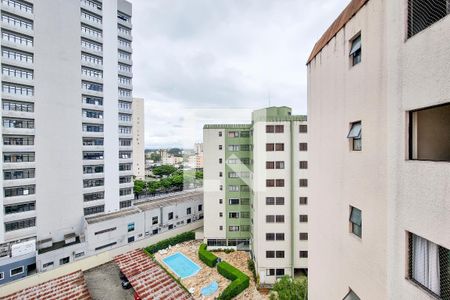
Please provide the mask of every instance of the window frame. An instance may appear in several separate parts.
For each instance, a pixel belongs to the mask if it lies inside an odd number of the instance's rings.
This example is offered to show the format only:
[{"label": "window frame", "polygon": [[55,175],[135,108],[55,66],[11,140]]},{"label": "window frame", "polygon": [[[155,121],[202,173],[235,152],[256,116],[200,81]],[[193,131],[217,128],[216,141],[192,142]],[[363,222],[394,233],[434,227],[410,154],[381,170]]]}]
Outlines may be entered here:
[{"label": "window frame", "polygon": [[[362,239],[362,210],[353,206],[350,205],[349,225],[350,233],[359,238]],[[359,221],[360,224],[354,223],[357,221],[352,219],[358,216],[356,215],[355,217],[353,214],[354,212],[358,213],[359,210]],[[358,230],[355,230],[355,228],[359,228],[359,232]]]}]

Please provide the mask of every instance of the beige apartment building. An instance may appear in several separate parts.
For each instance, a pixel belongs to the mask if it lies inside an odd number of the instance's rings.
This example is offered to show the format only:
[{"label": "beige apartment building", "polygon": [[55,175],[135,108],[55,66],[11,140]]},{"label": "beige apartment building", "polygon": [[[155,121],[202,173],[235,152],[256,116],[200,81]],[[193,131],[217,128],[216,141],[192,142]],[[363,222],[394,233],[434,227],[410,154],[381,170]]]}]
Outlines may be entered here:
[{"label": "beige apartment building", "polygon": [[310,184],[309,299],[397,299],[450,299],[450,45],[450,2],[445,0],[405,0],[399,1],[353,0],[316,44],[308,61],[308,120],[310,132]]},{"label": "beige apartment building", "polygon": [[252,124],[212,124],[204,126],[204,203],[205,207],[204,236],[209,249],[230,247],[251,252],[261,284],[271,285],[280,277],[302,272],[307,274],[308,264],[308,198],[309,192],[308,147],[308,140],[306,116],[292,115],[289,107],[270,107],[252,112]]}]

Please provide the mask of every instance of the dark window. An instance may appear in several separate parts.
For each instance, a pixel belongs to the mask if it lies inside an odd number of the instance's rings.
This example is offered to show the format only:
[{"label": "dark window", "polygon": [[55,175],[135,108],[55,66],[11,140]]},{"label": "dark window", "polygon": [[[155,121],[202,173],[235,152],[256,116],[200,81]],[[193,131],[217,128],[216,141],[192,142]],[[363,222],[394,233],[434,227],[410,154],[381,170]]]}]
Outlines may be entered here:
[{"label": "dark window", "polygon": [[276,276],[284,276],[285,274],[285,270],[283,269],[276,269]]},{"label": "dark window", "polygon": [[9,222],[5,222],[5,232],[13,231],[36,226],[36,220],[35,218],[31,218],[29,219],[21,220]]},{"label": "dark window", "polygon": [[413,160],[447,161],[450,161],[450,104],[446,104],[444,105],[430,107],[410,112],[409,115],[409,158]]},{"label": "dark window", "polygon": [[168,220],[172,220],[173,218],[173,212],[169,212],[171,213],[168,213]]},{"label": "dark window", "polygon": [[272,161],[266,161],[266,169],[274,169],[275,167],[275,163]]},{"label": "dark window", "polygon": [[283,233],[276,233],[275,236],[276,240],[279,241],[284,241],[285,239],[285,234]]},{"label": "dark window", "polygon": [[219,131],[218,134],[219,137],[222,137],[222,131]]},{"label": "dark window", "polygon": [[284,161],[276,161],[276,169],[283,169],[285,168],[285,164]]},{"label": "dark window", "polygon": [[276,223],[284,223],[285,220],[284,215],[276,215]]},{"label": "dark window", "polygon": [[24,203],[12,205],[5,205],[4,210],[6,215],[7,214],[11,214],[29,211],[34,211],[35,209],[35,202],[31,202],[27,203]]},{"label": "dark window", "polygon": [[84,208],[84,214],[85,216],[93,214],[100,213],[104,212],[104,205],[99,205],[101,206],[97,206]]},{"label": "dark window", "polygon": [[279,187],[283,187],[285,186],[284,181],[284,179],[276,179],[276,186]]},{"label": "dark window", "polygon": [[361,210],[354,207],[350,207],[350,226],[351,232],[359,237],[363,236],[362,235],[362,214]]},{"label": "dark window", "polygon": [[299,204],[302,205],[307,205],[308,199],[307,197],[300,197],[299,200]]},{"label": "dark window", "polygon": [[229,200],[229,204],[232,205],[239,205],[240,201],[240,199],[238,198],[230,198]]},{"label": "dark window", "polygon": [[302,169],[308,169],[308,161],[300,161],[299,164],[299,168]]},{"label": "dark window", "polygon": [[127,227],[129,233],[130,232],[131,232],[135,230],[135,223],[133,222],[131,223],[129,223]]},{"label": "dark window", "polygon": [[271,179],[267,179],[266,182],[266,187],[274,187],[275,185],[275,180]]},{"label": "dark window", "polygon": [[266,251],[266,258],[275,258],[275,251]]},{"label": "dark window", "polygon": [[266,276],[274,276],[275,274],[275,269],[266,269]]},{"label": "dark window", "polygon": [[275,129],[274,130],[274,125],[266,125],[266,133],[274,133]]},{"label": "dark window", "polygon": [[273,197],[266,197],[266,205],[275,205],[275,198]]},{"label": "dark window", "polygon": [[276,143],[275,146],[276,151],[284,151],[284,143]]},{"label": "dark window", "polygon": [[200,203],[198,206],[198,210],[199,212],[202,211],[203,207]]},{"label": "dark window", "polygon": [[308,240],[308,233],[299,233],[299,239],[302,240]]},{"label": "dark window", "polygon": [[284,205],[285,203],[285,198],[283,197],[276,197],[276,205]]},{"label": "dark window", "polygon": [[219,204],[222,204],[223,203],[223,199],[219,199]]},{"label": "dark window", "polygon": [[114,227],[111,227],[113,228],[110,228],[102,230],[99,231],[94,233],[94,235],[97,235],[109,232],[114,231],[118,228]]},{"label": "dark window", "polygon": [[299,253],[299,257],[302,258],[308,258],[308,251],[300,251]]},{"label": "dark window", "polygon": [[307,187],[308,185],[308,180],[306,179],[300,179],[299,182],[299,186],[302,187]]},{"label": "dark window", "polygon": [[307,125],[299,125],[299,132],[302,133],[307,133]]},{"label": "dark window", "polygon": [[266,146],[266,151],[274,151],[275,147],[273,143],[267,143]]},{"label": "dark window", "polygon": [[14,276],[24,273],[24,266],[21,266],[10,270],[10,275],[11,277]]},{"label": "dark window", "polygon": [[67,257],[60,259],[60,265],[66,264],[70,262],[70,257]]},{"label": "dark window", "polygon": [[353,66],[358,64],[361,62],[362,52],[361,36],[360,34],[354,38],[351,42],[351,46],[350,53],[349,53],[352,65]]},{"label": "dark window", "polygon": [[308,150],[308,146],[307,143],[299,143],[299,151],[306,151]]},{"label": "dark window", "polygon": [[266,215],[266,223],[274,223],[275,221],[275,216],[273,215]]},{"label": "dark window", "polygon": [[409,38],[420,32],[438,21],[443,18],[450,13],[450,2],[445,0],[408,0],[408,38]]},{"label": "dark window", "polygon": [[305,223],[308,222],[308,215],[301,215],[299,216],[299,220],[301,223]]},{"label": "dark window", "polygon": [[359,122],[355,122],[351,123],[351,127],[348,135],[347,138],[351,139],[352,146],[352,150],[355,151],[361,151],[362,149],[362,143],[361,139],[362,129],[361,121],[357,121]]},{"label": "dark window", "polygon": [[342,299],[345,300],[362,300],[358,297],[360,296],[358,296],[350,289],[346,296]]},{"label": "dark window", "polygon": [[96,251],[112,246],[117,244],[117,242],[114,242],[100,246],[96,248],[95,247],[95,251]]},{"label": "dark window", "polygon": [[128,238],[128,243],[134,242],[135,241],[135,237],[133,236],[129,237]]},{"label": "dark window", "polygon": [[284,258],[285,256],[285,252],[283,251],[276,251],[276,258]]},{"label": "dark window", "polygon": [[278,133],[283,133],[284,131],[284,125],[275,125],[275,132]]},{"label": "dark window", "polygon": [[125,201],[120,201],[120,206],[121,210],[122,208],[131,207],[132,203],[132,201],[131,200],[127,200]]},{"label": "dark window", "polygon": [[159,220],[159,217],[158,216],[154,216],[153,218],[152,216],[152,225],[154,225],[158,224]]},{"label": "dark window", "polygon": [[222,145],[219,145],[219,150],[222,150]]},{"label": "dark window", "polygon": [[269,241],[274,241],[275,239],[275,234],[273,233],[266,233],[266,240]]},{"label": "dark window", "polygon": [[222,164],[222,158],[219,158],[219,164]]},{"label": "dark window", "polygon": [[186,213],[187,215],[191,214],[191,208],[189,208],[191,207],[187,208]]}]

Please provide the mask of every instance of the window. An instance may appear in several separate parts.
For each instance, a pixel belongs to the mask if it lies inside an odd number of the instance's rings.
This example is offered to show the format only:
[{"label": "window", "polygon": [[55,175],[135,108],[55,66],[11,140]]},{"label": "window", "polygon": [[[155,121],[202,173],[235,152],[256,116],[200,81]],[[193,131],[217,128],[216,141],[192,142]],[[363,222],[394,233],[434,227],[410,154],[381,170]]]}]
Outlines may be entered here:
[{"label": "window", "polygon": [[342,299],[345,300],[362,300],[350,289],[346,296]]},{"label": "window", "polygon": [[302,169],[308,169],[308,161],[300,161],[299,164],[299,168]]},{"label": "window", "polygon": [[436,296],[440,299],[450,299],[450,283],[449,279],[450,273],[450,250],[436,244],[412,233],[409,233],[409,246],[408,253],[409,259],[408,274],[408,278],[418,284],[422,288]]},{"label": "window", "polygon": [[153,218],[152,216],[152,225],[154,225],[158,224],[159,219],[158,216],[154,216]]},{"label": "window", "polygon": [[275,218],[275,222],[278,223],[284,223],[285,220],[284,215],[276,215]]},{"label": "window", "polygon": [[186,209],[186,214],[189,215],[191,214],[191,208],[190,207]]},{"label": "window", "polygon": [[450,5],[448,1],[444,0],[408,0],[408,38],[409,38],[422,31],[446,16],[446,15],[450,13]]},{"label": "window", "polygon": [[219,164],[222,164],[222,158],[219,158]]},{"label": "window", "polygon": [[220,145],[218,146],[219,150],[222,150],[223,149],[222,145]]},{"label": "window", "polygon": [[109,232],[115,231],[117,228],[118,227],[113,227],[111,228],[110,228],[102,230],[99,231],[94,233],[94,235],[97,235]]},{"label": "window", "polygon": [[219,137],[222,137],[222,131],[219,131],[218,134]]},{"label": "window", "polygon": [[275,254],[276,258],[284,258],[285,256],[285,252],[283,251],[276,251]]},{"label": "window", "polygon": [[362,214],[361,210],[354,207],[350,206],[350,220],[349,218],[350,224],[350,229],[352,233],[359,237],[362,237]]},{"label": "window", "polygon": [[361,61],[362,48],[361,45],[361,34],[360,34],[354,38],[351,42],[351,46],[350,53],[349,53],[351,61],[351,65],[354,66],[360,63]]},{"label": "window", "polygon": [[275,233],[266,233],[266,241],[274,241],[275,239]]},{"label": "window", "polygon": [[299,232],[299,240],[308,240],[308,233],[301,232],[300,234]]},{"label": "window", "polygon": [[84,208],[84,214],[85,216],[93,214],[100,213],[104,212],[104,205],[98,205],[100,206],[96,206]]},{"label": "window", "polygon": [[275,149],[275,147],[273,143],[267,143],[266,146],[266,151],[274,151]]},{"label": "window", "polygon": [[170,212],[168,215],[168,220],[172,220],[174,216],[173,212]]},{"label": "window", "polygon": [[308,198],[306,197],[300,197],[299,200],[299,205],[307,205],[308,201]]},{"label": "window", "polygon": [[33,11],[33,7],[32,4],[19,0],[2,0],[2,3],[12,8],[17,9],[23,12],[30,13],[34,12]]},{"label": "window", "polygon": [[274,169],[275,167],[275,163],[272,161],[266,161],[266,169]]},{"label": "window", "polygon": [[232,138],[236,138],[239,137],[239,132],[235,131],[232,131],[228,132],[228,137]]},{"label": "window", "polygon": [[277,277],[281,277],[285,275],[285,270],[283,269],[276,269],[276,275]]},{"label": "window", "polygon": [[4,180],[12,180],[23,179],[34,178],[35,176],[35,169],[18,169],[16,170],[5,170],[4,173]]},{"label": "window", "polygon": [[43,264],[43,268],[47,268],[53,266],[54,264],[54,262],[47,262],[49,263],[45,263]]},{"label": "window", "polygon": [[283,169],[285,168],[285,164],[284,161],[276,161],[275,164],[276,169]]},{"label": "window", "polygon": [[239,212],[229,212],[228,218],[229,217],[231,219],[238,219],[239,217]]},{"label": "window", "polygon": [[274,187],[275,185],[275,180],[273,179],[267,179],[266,182],[266,187]]},{"label": "window", "polygon": [[273,215],[266,215],[266,223],[274,223],[275,221],[275,216]]},{"label": "window", "polygon": [[35,203],[34,201],[32,202],[24,203],[8,205],[5,205],[4,208],[5,215],[24,212],[30,211],[34,211],[35,209]]},{"label": "window", "polygon": [[350,124],[351,126],[350,130],[348,134],[347,138],[351,139],[351,146],[353,151],[361,151],[362,149],[362,145],[361,138],[362,128],[361,121],[357,121],[359,122],[354,122]]},{"label": "window", "polygon": [[128,232],[131,232],[135,230],[135,223],[133,222],[134,223],[129,223],[127,227],[128,227]]},{"label": "window", "polygon": [[266,133],[274,133],[275,131],[274,125],[266,125]]},{"label": "window", "polygon": [[4,162],[7,163],[13,163],[30,162],[34,162],[35,160],[35,154],[32,152],[9,153],[5,152],[4,152],[3,157]]},{"label": "window", "polygon": [[135,237],[133,236],[129,237],[128,238],[128,243],[134,242],[135,241]]},{"label": "window", "polygon": [[249,137],[250,136],[250,132],[248,131],[241,131],[240,133],[240,137]]},{"label": "window", "polygon": [[201,205],[203,204],[199,204],[198,206],[198,210],[199,212],[202,211],[203,206]]},{"label": "window", "polygon": [[308,258],[308,251],[299,251],[299,257],[302,258]]},{"label": "window", "polygon": [[275,132],[278,133],[283,133],[284,131],[284,125],[275,125]]},{"label": "window", "polygon": [[219,230],[222,231],[223,230],[223,226],[219,226]]},{"label": "window", "polygon": [[425,108],[418,110],[409,112],[409,159],[416,160],[445,161],[450,161],[450,103],[443,105]]},{"label": "window", "polygon": [[275,251],[266,251],[266,258],[275,258]]},{"label": "window", "polygon": [[230,198],[229,200],[229,204],[232,205],[239,205],[240,201],[240,199],[238,198]]},{"label": "window", "polygon": [[22,229],[36,226],[36,218],[31,218],[27,219],[9,222],[5,222],[5,232],[13,231]]},{"label": "window", "polygon": [[266,276],[274,276],[275,274],[275,269],[266,269]]},{"label": "window", "polygon": [[124,201],[120,201],[119,205],[120,209],[127,208],[125,207],[130,207],[132,206],[132,202],[131,200],[128,200]]},{"label": "window", "polygon": [[307,151],[308,147],[307,143],[299,143],[299,151]]},{"label": "window", "polygon": [[275,198],[273,197],[266,197],[266,205],[275,205]]},{"label": "window", "polygon": [[284,143],[276,143],[275,146],[275,151],[284,151]]},{"label": "window", "polygon": [[308,180],[306,179],[300,179],[299,182],[299,186],[302,187],[307,187],[308,185]]},{"label": "window", "polygon": [[24,273],[24,266],[21,266],[10,270],[10,277],[16,276],[21,274]]},{"label": "window", "polygon": [[104,192],[94,192],[96,193],[91,193],[85,194],[83,195],[84,201],[85,202],[93,201],[98,200],[104,199]]},{"label": "window", "polygon": [[223,217],[223,212],[219,212],[219,217]]},{"label": "window", "polygon": [[70,262],[70,257],[63,257],[65,258],[60,259],[60,265],[62,265],[66,264]]},{"label": "window", "polygon": [[284,205],[285,201],[284,197],[276,197],[276,205]]},{"label": "window", "polygon": [[299,125],[299,133],[307,133],[307,125]]},{"label": "window", "polygon": [[239,226],[229,226],[229,231],[232,232],[238,232],[239,230]]},{"label": "window", "polygon": [[228,150],[233,152],[240,151],[240,145],[229,145],[228,148]]},{"label": "window", "polygon": [[276,179],[276,187],[283,187],[285,186],[284,179]]},{"label": "window", "polygon": [[223,204],[223,199],[219,199],[219,204]]},{"label": "window", "polygon": [[95,251],[97,251],[105,248],[110,247],[117,244],[117,242],[114,242],[100,246],[96,248],[95,247]]},{"label": "window", "polygon": [[23,196],[35,194],[35,188],[34,184],[29,186],[7,187],[4,188],[4,197],[10,197]]},{"label": "window", "polygon": [[1,32],[2,36],[2,40],[8,42],[28,47],[32,47],[33,45],[33,38],[29,36],[1,29],[3,30]]},{"label": "window", "polygon": [[3,110],[10,111],[30,112],[34,112],[34,105],[33,103],[25,102],[21,102],[9,100],[3,100],[3,106],[2,104]]},{"label": "window", "polygon": [[299,215],[299,221],[302,223],[307,223],[308,221],[308,215]]}]

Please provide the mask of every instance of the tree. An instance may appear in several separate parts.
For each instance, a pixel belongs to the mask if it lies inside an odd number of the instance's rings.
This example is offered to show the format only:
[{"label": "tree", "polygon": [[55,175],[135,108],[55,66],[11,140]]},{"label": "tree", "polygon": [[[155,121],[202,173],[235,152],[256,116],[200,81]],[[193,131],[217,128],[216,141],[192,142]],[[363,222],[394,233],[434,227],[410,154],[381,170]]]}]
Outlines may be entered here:
[{"label": "tree", "polygon": [[182,149],[178,148],[172,148],[168,150],[168,153],[174,155],[172,156],[181,157],[182,155]]},{"label": "tree", "polygon": [[183,186],[184,180],[183,174],[175,174],[177,175],[173,175],[170,177],[172,185],[176,186],[178,187]]},{"label": "tree", "polygon": [[159,189],[161,188],[161,184],[160,181],[151,181],[147,183],[148,191],[153,194]]},{"label": "tree", "polygon": [[138,195],[142,193],[146,187],[146,183],[144,181],[140,180],[135,180],[134,183],[134,193]]},{"label": "tree", "polygon": [[289,300],[294,299],[303,300],[307,300],[307,278],[293,279],[289,276],[284,276],[275,283],[272,289],[275,293],[271,293],[270,300]]},{"label": "tree", "polygon": [[203,179],[203,171],[198,171],[196,172],[195,173],[195,179]]},{"label": "tree", "polygon": [[176,171],[177,170],[174,166],[168,165],[161,165],[163,166],[154,167],[152,171],[154,175],[161,176],[166,175],[166,176],[170,175]]},{"label": "tree", "polygon": [[172,185],[172,181],[170,177],[168,178],[164,178],[160,180],[161,187],[166,188],[164,189],[169,189]]},{"label": "tree", "polygon": [[157,162],[161,161],[161,155],[156,152],[152,152],[150,155],[150,160],[154,160],[152,161]]}]

